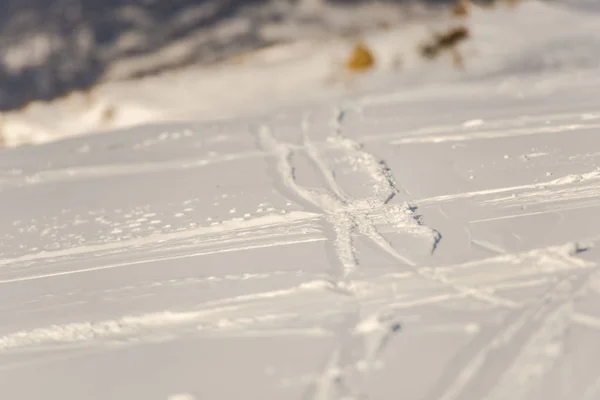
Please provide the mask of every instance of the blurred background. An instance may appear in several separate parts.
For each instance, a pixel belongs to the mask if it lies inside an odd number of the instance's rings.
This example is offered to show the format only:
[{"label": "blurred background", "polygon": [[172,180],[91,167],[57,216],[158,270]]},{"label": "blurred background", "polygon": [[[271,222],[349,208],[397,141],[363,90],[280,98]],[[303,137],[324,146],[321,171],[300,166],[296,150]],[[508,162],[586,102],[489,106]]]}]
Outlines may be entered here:
[{"label": "blurred background", "polygon": [[518,97],[521,85],[516,78],[532,74],[539,82],[535,90],[551,90],[560,79],[543,80],[546,72],[566,72],[569,80],[583,79],[582,70],[594,75],[600,65],[600,13],[600,0],[197,0],[0,0],[0,148],[41,143],[77,135],[114,130],[136,125],[174,121],[195,121],[254,116],[316,101],[333,101],[373,90],[403,92],[465,80],[498,79],[497,89]]},{"label": "blurred background", "polygon": [[[420,1],[392,0],[375,1],[371,0],[0,0],[0,110],[6,111],[21,107],[33,100],[49,100],[76,89],[86,89],[105,79],[125,79],[147,75],[194,63],[213,63],[239,53],[278,43],[319,35],[348,35],[378,26],[398,24],[416,16],[436,11],[453,3],[449,0],[424,0]],[[109,67],[118,62],[128,66],[109,73]]]}]

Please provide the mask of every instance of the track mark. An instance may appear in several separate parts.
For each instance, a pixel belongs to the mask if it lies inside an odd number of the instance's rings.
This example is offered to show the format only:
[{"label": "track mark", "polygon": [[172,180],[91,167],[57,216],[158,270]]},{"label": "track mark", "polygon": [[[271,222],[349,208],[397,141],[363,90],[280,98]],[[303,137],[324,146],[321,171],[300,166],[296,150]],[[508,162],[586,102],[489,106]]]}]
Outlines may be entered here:
[{"label": "track mark", "polygon": [[[260,146],[277,158],[277,171],[284,185],[301,198],[324,212],[335,233],[334,247],[343,268],[339,275],[345,277],[356,268],[358,264],[351,236],[357,233],[364,235],[381,249],[402,263],[412,266],[416,265],[415,261],[393,249],[391,245],[378,231],[375,225],[376,221],[398,224],[401,220],[404,226],[412,227],[414,231],[429,238],[433,250],[439,240],[439,233],[421,225],[415,216],[412,208],[406,204],[402,207],[386,207],[389,202],[398,192],[391,173],[383,161],[379,161],[372,155],[362,150],[361,145],[340,135],[340,125],[343,112],[337,112],[334,124],[335,135],[328,138],[327,150],[342,155],[341,161],[329,157],[308,137],[309,123],[307,118],[302,122],[302,133],[303,149],[327,183],[328,188],[324,191],[303,187],[297,184],[294,174],[293,153],[298,150],[288,143],[278,141],[268,126],[262,126],[258,133]],[[374,192],[360,198],[351,197],[340,186],[330,162],[343,163],[353,171],[368,180],[369,186],[374,188]],[[372,214],[379,214],[377,219]]]},{"label": "track mark", "polygon": [[311,398],[315,400],[348,399],[359,399],[366,398],[366,394],[362,391],[363,382],[365,375],[372,371],[390,341],[401,329],[401,324],[394,315],[379,311],[358,320],[352,320],[346,319],[344,326],[339,329],[338,336],[338,342],[331,354],[324,369],[315,382]]},{"label": "track mark", "polygon": [[[324,213],[334,232],[333,244],[341,269],[333,272],[332,277],[336,286],[342,288],[351,287],[348,280],[351,274],[357,272],[359,262],[353,242],[353,235],[363,235],[380,249],[401,263],[416,268],[416,262],[409,257],[397,251],[377,229],[376,224],[402,226],[430,241],[433,252],[439,240],[439,233],[421,225],[412,208],[406,204],[397,207],[388,204],[399,191],[389,169],[385,163],[363,149],[360,144],[341,135],[344,110],[335,110],[332,123],[332,133],[324,145],[319,146],[310,137],[310,115],[305,116],[301,124],[301,136],[302,146],[298,148],[289,143],[278,140],[268,126],[262,126],[258,132],[258,141],[263,150],[275,156],[277,173],[285,188]],[[338,341],[324,370],[314,384],[312,395],[313,400],[338,399],[360,396],[361,378],[373,359],[381,353],[392,332],[396,332],[398,328],[364,330],[369,319],[359,319],[361,306],[357,294],[349,290],[356,303],[356,311],[345,318],[346,322],[338,330]],[[303,151],[326,183],[325,190],[308,188],[298,184],[295,177],[294,154],[298,151]],[[343,178],[350,186],[340,183]],[[350,189],[359,192],[351,194]]]},{"label": "track mark", "polygon": [[[39,261],[47,261],[78,255],[87,255],[100,252],[111,252],[118,250],[133,248],[169,241],[183,240],[210,235],[220,235],[251,230],[258,232],[262,229],[269,228],[274,231],[281,227],[283,231],[300,223],[317,219],[320,215],[312,213],[296,211],[282,215],[269,215],[241,221],[227,221],[219,225],[205,226],[178,232],[159,233],[133,239],[74,247],[51,251],[43,251],[10,258],[0,258],[0,266]],[[219,241],[223,241],[224,237],[219,237]]]},{"label": "track mark", "polygon": [[[573,316],[573,303],[575,298],[581,294],[592,272],[588,270],[580,273],[568,275],[557,283],[541,298],[529,306],[514,313],[499,331],[494,327],[489,329],[494,332],[458,372],[453,380],[436,399],[441,400],[451,400],[463,398],[466,393],[479,393],[485,386],[485,381],[495,382],[487,389],[486,399],[492,400],[509,398],[514,399],[523,398],[529,388],[546,373],[561,355],[565,335]],[[479,342],[490,333],[488,329],[472,342],[474,347],[478,347]],[[500,365],[506,364],[507,353],[512,360],[500,373],[496,372]],[[490,379],[492,374],[498,374],[498,379]]]},{"label": "track mark", "polygon": [[[406,266],[426,281],[438,283],[456,293],[449,298],[473,298],[497,308],[522,311],[522,303],[500,297],[481,289],[460,284],[448,277],[443,269],[419,267],[414,260],[397,250],[377,229],[377,224],[396,226],[400,232],[409,233],[429,241],[433,252],[441,237],[439,233],[421,224],[412,207],[405,203],[401,205],[389,204],[399,191],[388,167],[372,155],[364,151],[359,143],[341,135],[341,120],[344,112],[336,112],[333,125],[334,135],[329,136],[325,144],[320,146],[309,137],[310,123],[308,116],[302,123],[302,145],[298,147],[278,139],[268,126],[262,126],[258,132],[259,145],[275,157],[278,177],[287,189],[324,213],[334,232],[333,245],[342,268],[332,277],[338,287],[345,287],[351,274],[356,272],[360,265],[353,243],[353,235],[362,235],[371,241],[379,250]],[[361,345],[356,342],[358,336],[365,335],[364,327],[368,319],[358,319],[353,328],[349,326],[338,333],[338,344],[332,354],[328,365],[315,385],[314,399],[340,399],[346,396],[360,396],[360,385],[350,385],[359,381],[365,371],[355,368],[359,364],[364,366],[380,355],[390,337],[391,326],[398,327],[396,323],[366,336]],[[328,186],[323,190],[309,188],[299,185],[295,178],[294,153],[303,150]],[[347,190],[353,186],[344,186],[341,182],[351,182],[359,176],[371,190],[361,196],[351,196]],[[402,308],[403,302],[395,302],[384,309],[393,310]],[[405,306],[410,307],[422,301],[426,303],[435,299],[423,299],[409,302]],[[361,298],[351,291],[360,310]],[[482,363],[486,356],[482,353]]]},{"label": "track mark", "polygon": [[[505,187],[452,194],[437,196],[416,200],[413,202],[419,206],[446,202],[463,199],[468,199],[487,196],[504,193],[511,193],[522,191],[529,189],[545,189],[589,181],[597,181],[600,177],[600,170],[596,170],[582,174],[570,174],[563,177],[544,182],[514,186],[510,187]],[[498,200],[489,200],[490,203]],[[513,199],[512,195],[510,198]]]},{"label": "track mark", "polygon": [[[52,325],[28,330],[19,331],[0,336],[0,353],[23,349],[30,349],[51,344],[67,345],[72,344],[84,344],[92,346],[103,345],[110,341],[121,341],[125,343],[130,340],[141,342],[167,334],[166,340],[189,333],[199,333],[211,334],[224,332],[239,335],[246,333],[249,328],[268,329],[273,335],[277,329],[277,322],[292,320],[303,314],[297,311],[307,311],[317,319],[321,318],[323,297],[337,296],[330,290],[331,284],[326,281],[317,280],[282,289],[247,294],[203,302],[197,309],[186,311],[165,311],[123,316],[119,318],[96,321],[83,321]],[[300,330],[295,332],[312,332],[312,334],[331,334],[331,331],[312,329]],[[284,304],[277,310],[271,310],[266,306],[274,301]]]},{"label": "track mark", "polygon": [[412,144],[433,144],[451,142],[460,142],[473,140],[492,139],[498,138],[517,137],[528,135],[548,134],[569,132],[600,128],[600,124],[590,124],[592,123],[582,124],[577,124],[556,125],[546,126],[537,126],[521,128],[504,129],[485,131],[467,131],[461,134],[433,136],[426,136],[404,137],[394,140],[390,143],[397,145]]},{"label": "track mark", "polygon": [[[389,140],[396,144],[427,143],[433,144],[443,142],[463,141],[477,139],[487,139],[528,135],[558,133],[568,131],[597,128],[598,123],[589,122],[600,119],[595,109],[589,112],[569,113],[545,115],[530,115],[507,119],[480,120],[475,124],[469,124],[473,121],[445,125],[429,126],[421,128],[404,130],[397,132],[383,133],[361,137],[361,142]],[[381,121],[376,122],[381,126]]]},{"label": "track mark", "polygon": [[222,154],[217,156],[193,159],[187,159],[171,161],[161,161],[141,163],[98,165],[70,168],[40,171],[26,176],[21,176],[4,178],[0,184],[0,187],[16,187],[48,184],[84,180],[110,178],[122,176],[138,175],[169,171],[175,171],[195,169],[241,160],[264,157],[264,153],[256,151],[240,152],[241,153]]}]

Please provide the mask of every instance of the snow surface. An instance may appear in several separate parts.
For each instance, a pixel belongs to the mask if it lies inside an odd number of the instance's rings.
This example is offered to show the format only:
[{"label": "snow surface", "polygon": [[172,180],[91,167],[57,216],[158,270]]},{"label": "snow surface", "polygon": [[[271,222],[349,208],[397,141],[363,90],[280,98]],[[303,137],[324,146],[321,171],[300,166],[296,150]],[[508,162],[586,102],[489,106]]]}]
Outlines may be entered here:
[{"label": "snow surface", "polygon": [[[2,150],[0,158],[0,287],[0,393],[4,399],[312,399],[316,400],[383,399],[467,400],[472,399],[600,399],[600,273],[596,246],[600,240],[600,81],[590,53],[588,62],[549,64],[537,53],[523,62],[538,73],[509,74],[509,61],[467,79],[449,75],[425,86],[391,74],[367,81],[369,90],[350,96],[311,98],[252,115],[215,121],[157,123],[39,145]],[[569,9],[533,3],[522,7],[532,15],[578,20],[564,50],[580,52],[592,43],[591,17]],[[505,60],[524,52],[490,45],[489,54]],[[544,48],[543,33],[537,30],[530,35],[535,48]],[[516,26],[534,23],[513,13]]]}]

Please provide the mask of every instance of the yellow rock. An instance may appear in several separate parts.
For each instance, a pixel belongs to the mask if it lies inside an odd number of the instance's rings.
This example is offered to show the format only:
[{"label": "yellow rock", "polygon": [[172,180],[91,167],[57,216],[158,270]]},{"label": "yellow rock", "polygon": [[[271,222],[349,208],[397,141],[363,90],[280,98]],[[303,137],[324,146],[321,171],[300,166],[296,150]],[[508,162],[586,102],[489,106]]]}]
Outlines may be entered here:
[{"label": "yellow rock", "polygon": [[352,52],[345,65],[348,70],[355,72],[363,72],[370,69],[374,66],[375,62],[375,58],[370,48],[363,41],[359,41],[355,46]]},{"label": "yellow rock", "polygon": [[471,5],[470,4],[470,0],[457,0],[454,4],[451,10],[452,15],[459,18],[468,16]]}]

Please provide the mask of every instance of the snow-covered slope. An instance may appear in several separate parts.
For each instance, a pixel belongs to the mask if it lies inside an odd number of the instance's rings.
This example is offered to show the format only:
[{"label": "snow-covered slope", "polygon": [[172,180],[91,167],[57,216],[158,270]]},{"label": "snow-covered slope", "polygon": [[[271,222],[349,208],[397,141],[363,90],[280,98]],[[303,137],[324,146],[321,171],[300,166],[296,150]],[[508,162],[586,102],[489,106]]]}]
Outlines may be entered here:
[{"label": "snow-covered slope", "polygon": [[[263,114],[212,121],[157,123],[51,143],[0,150],[0,397],[28,400],[115,399],[173,400],[208,399],[410,399],[441,400],[500,399],[600,399],[600,307],[599,243],[600,239],[600,83],[595,63],[547,63],[539,57],[535,73],[507,74],[513,62],[489,66],[468,77],[438,75],[435,82],[403,81],[403,76],[383,74],[363,80],[360,94],[328,94],[277,108],[274,101]],[[566,40],[570,51],[590,44],[576,34],[592,22],[582,14]],[[533,59],[543,53],[523,54],[522,49],[498,48],[498,59]],[[573,12],[531,3],[529,11],[544,10],[557,18],[576,18]],[[530,42],[540,49],[542,32],[532,30]],[[515,27],[529,23],[515,16]]]},{"label": "snow-covered slope", "polygon": [[510,90],[499,91],[497,81],[452,85],[411,95],[390,91],[273,115],[267,118],[208,123],[158,125],[2,152],[1,240],[0,389],[5,397],[24,399],[165,399],[182,392],[191,398],[334,399],[348,398],[475,399],[598,399],[598,332],[600,328],[598,254],[593,247],[599,238],[600,87],[597,82],[540,87],[540,81],[524,77]]}]

